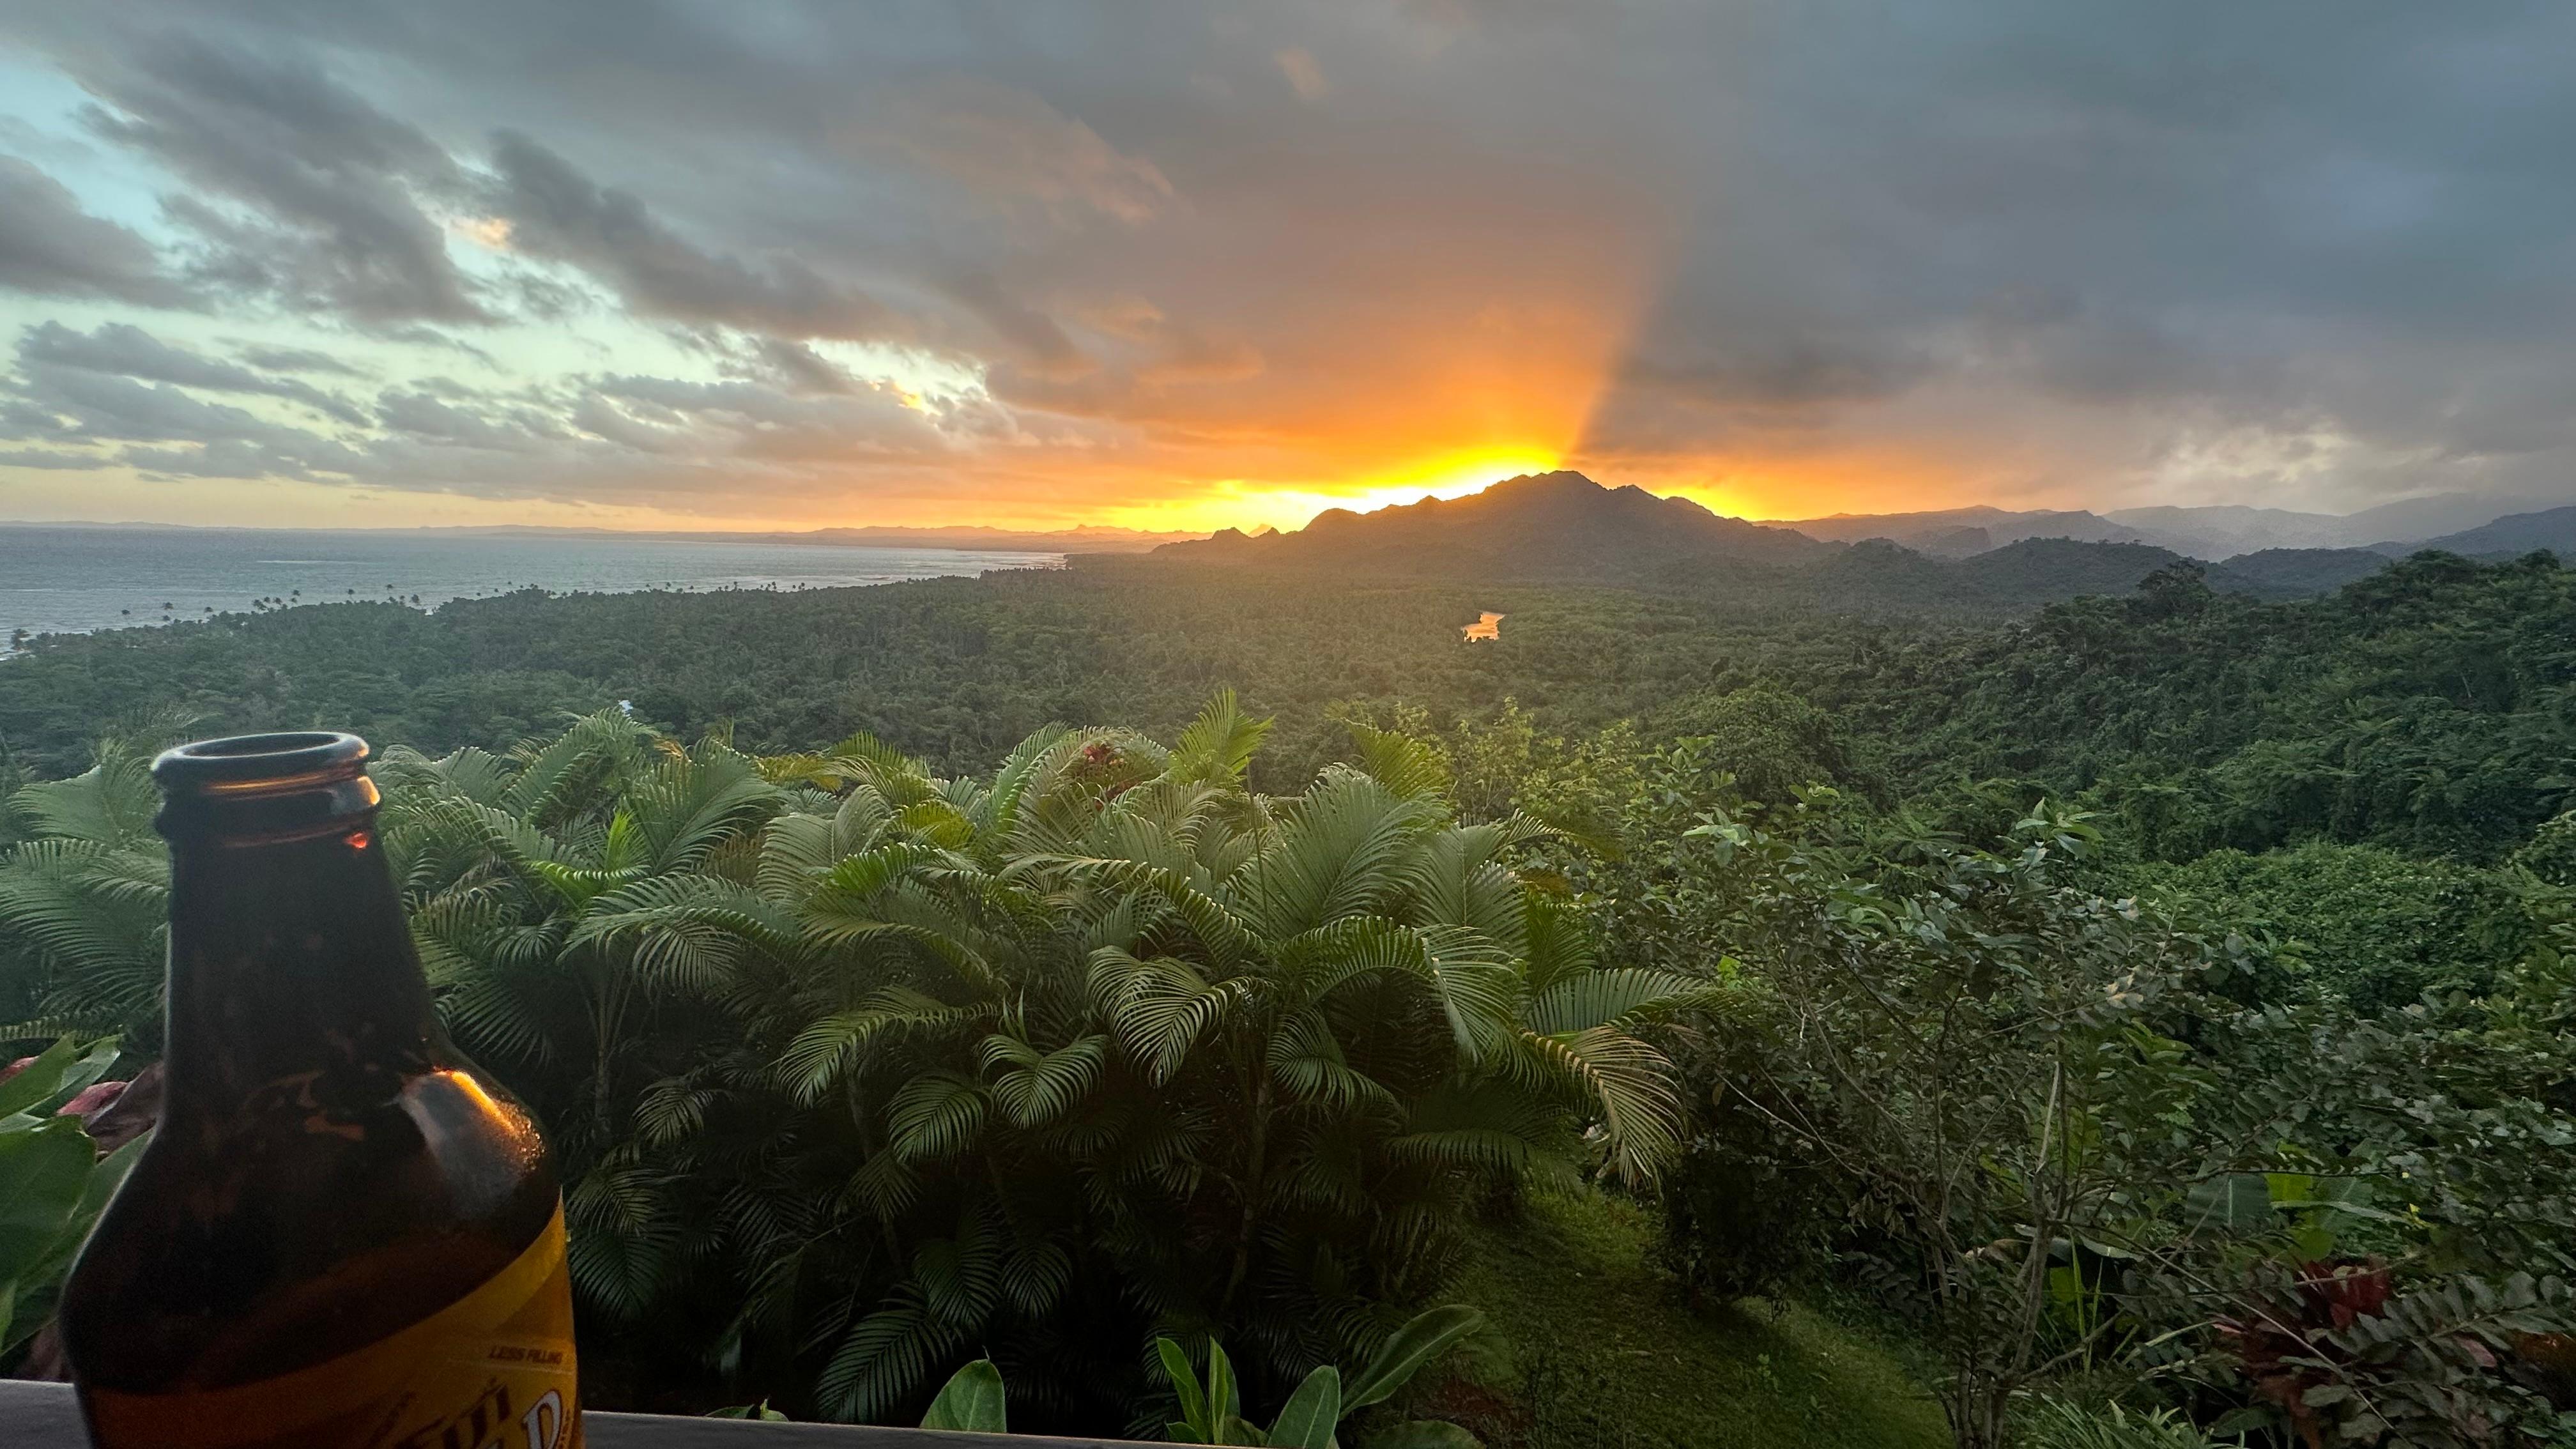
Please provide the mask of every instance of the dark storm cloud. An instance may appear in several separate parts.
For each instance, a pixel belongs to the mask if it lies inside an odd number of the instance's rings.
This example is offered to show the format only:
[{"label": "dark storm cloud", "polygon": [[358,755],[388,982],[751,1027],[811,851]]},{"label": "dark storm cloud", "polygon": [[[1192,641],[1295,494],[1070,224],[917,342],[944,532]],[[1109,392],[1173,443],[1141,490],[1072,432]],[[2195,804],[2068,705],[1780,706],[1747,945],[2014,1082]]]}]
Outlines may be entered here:
[{"label": "dark storm cloud", "polygon": [[110,299],[153,307],[184,305],[185,291],[164,275],[152,245],[129,229],[85,212],[68,188],[26,161],[0,154],[0,288],[42,296]]},{"label": "dark storm cloud", "polygon": [[2318,420],[2393,452],[2450,449],[2465,415],[2514,406],[2535,339],[2566,349],[2576,303],[2576,98],[2566,58],[2576,52],[2576,12],[2559,5],[2187,4],[2128,10],[2021,3],[1906,10],[1822,0],[1792,13],[1724,6],[1666,16],[1647,32],[1650,76],[1713,60],[1702,87],[1653,86],[1673,99],[1661,124],[1705,138],[1689,244],[1653,306],[1594,438],[1613,449],[1662,424],[1678,448],[1815,393],[1809,413],[1835,417],[1879,391],[1946,382],[1981,390],[2002,428],[2017,405],[2058,402],[2302,428]]}]

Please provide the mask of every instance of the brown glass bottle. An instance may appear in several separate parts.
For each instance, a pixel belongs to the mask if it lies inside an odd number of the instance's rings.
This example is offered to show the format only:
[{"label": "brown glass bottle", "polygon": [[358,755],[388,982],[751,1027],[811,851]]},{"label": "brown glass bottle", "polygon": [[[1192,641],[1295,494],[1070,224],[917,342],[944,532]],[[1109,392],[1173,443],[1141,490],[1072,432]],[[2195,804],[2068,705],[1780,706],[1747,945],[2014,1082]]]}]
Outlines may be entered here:
[{"label": "brown glass bottle", "polygon": [[156,1134],[81,1254],[60,1310],[64,1342],[95,1441],[107,1449],[487,1449],[570,1449],[580,1441],[559,1193],[552,1161],[528,1113],[453,1049],[437,1022],[376,827],[378,793],[363,771],[368,746],[352,735],[308,733],[219,739],[168,751],[152,767],[166,798],[156,825],[172,846],[165,1098]]}]

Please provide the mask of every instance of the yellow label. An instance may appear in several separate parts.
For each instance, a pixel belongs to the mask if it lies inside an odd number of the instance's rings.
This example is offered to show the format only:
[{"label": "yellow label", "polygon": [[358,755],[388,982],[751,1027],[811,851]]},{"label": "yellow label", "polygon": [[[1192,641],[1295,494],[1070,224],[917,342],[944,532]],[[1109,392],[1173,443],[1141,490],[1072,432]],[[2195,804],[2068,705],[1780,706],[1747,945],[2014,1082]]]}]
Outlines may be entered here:
[{"label": "yellow label", "polygon": [[89,1388],[82,1395],[95,1438],[102,1445],[187,1449],[580,1449],[572,1305],[561,1207],[546,1229],[518,1259],[474,1292],[431,1317],[350,1354],[273,1378],[215,1390],[142,1395]]}]

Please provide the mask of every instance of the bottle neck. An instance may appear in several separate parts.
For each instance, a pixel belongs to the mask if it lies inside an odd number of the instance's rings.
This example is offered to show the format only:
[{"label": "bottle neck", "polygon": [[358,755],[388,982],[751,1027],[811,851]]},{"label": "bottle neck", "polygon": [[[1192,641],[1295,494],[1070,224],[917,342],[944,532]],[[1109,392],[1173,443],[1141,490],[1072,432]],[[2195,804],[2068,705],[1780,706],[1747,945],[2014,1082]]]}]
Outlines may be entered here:
[{"label": "bottle neck", "polygon": [[213,831],[172,831],[172,884],[166,1073],[170,1115],[221,1121],[299,1112],[326,1131],[332,1118],[382,1105],[432,1062],[437,1029],[422,971],[411,942],[370,808],[333,820],[327,828],[269,837],[225,837]]}]

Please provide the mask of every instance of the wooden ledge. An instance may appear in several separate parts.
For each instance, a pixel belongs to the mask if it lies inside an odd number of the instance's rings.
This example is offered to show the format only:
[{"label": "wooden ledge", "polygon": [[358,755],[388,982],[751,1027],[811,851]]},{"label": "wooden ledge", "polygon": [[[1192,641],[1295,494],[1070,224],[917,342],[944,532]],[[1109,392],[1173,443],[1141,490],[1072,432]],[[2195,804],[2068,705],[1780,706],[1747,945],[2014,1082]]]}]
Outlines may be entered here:
[{"label": "wooden ledge", "polygon": [[[872,1426],[849,1426],[590,1412],[583,1417],[584,1438],[591,1449],[822,1449],[1060,1449],[1109,1449],[1132,1442],[953,1432]],[[10,1449],[87,1449],[88,1442],[71,1388],[64,1384],[0,1379],[0,1444]]]}]

